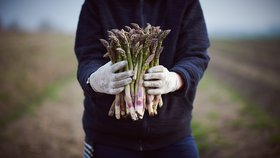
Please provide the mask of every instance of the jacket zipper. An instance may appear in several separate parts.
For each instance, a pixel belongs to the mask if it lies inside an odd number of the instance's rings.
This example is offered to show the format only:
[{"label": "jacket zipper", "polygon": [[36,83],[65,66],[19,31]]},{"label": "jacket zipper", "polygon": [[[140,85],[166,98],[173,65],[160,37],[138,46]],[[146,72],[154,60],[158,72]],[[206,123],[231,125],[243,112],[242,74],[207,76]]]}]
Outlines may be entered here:
[{"label": "jacket zipper", "polygon": [[140,21],[141,25],[140,23],[141,27],[144,27],[144,7],[143,9],[144,5],[144,0],[140,0]]},{"label": "jacket zipper", "polygon": [[139,143],[139,151],[143,151],[143,149],[142,140],[140,138]]},{"label": "jacket zipper", "polygon": [[143,121],[143,129],[144,129],[138,141],[139,145],[139,151],[143,151],[143,141],[142,140],[144,136],[148,134],[149,130],[148,132],[149,128],[148,130],[148,125],[147,121],[149,120],[145,119]]},{"label": "jacket zipper", "polygon": [[149,122],[149,118],[148,117],[150,116],[146,116],[146,118],[144,115],[143,121],[143,125],[142,123],[143,130],[138,141],[139,143],[139,150],[142,151],[143,151],[143,140],[142,142],[143,137],[144,137],[150,133]]}]

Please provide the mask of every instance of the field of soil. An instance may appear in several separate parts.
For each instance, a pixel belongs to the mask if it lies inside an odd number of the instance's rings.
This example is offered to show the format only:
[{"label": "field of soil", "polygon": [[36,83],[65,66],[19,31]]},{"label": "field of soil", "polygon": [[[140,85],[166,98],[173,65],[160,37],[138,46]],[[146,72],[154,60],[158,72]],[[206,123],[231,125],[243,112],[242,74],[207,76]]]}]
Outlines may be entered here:
[{"label": "field of soil", "polygon": [[[74,75],[76,70],[76,64],[73,48],[74,36],[48,34],[6,33],[1,32],[0,39],[1,43],[0,48],[0,64],[6,69],[1,69],[1,86],[5,89],[1,89],[0,116],[1,123],[0,136],[0,157],[11,158],[21,157],[26,158],[59,158],[63,157],[72,158],[82,157],[82,147],[84,134],[82,129],[81,120],[83,108],[83,97],[82,92]],[[279,64],[279,53],[278,44],[280,40],[274,39],[272,40],[213,40],[211,49],[209,51],[211,58],[209,69],[200,83],[194,105],[193,120],[193,134],[197,142],[202,158],[275,158],[280,156],[280,142],[279,99],[277,95],[279,91],[278,74]]]},{"label": "field of soil", "polygon": [[280,72],[279,74],[280,66],[280,38],[276,39],[268,39],[238,40],[212,40],[212,46],[210,50],[210,54],[213,58],[211,63],[209,67],[209,70],[213,76],[221,82],[230,85],[234,89],[240,94],[252,102],[259,105],[266,111],[273,115],[274,117],[278,117],[280,121],[280,100],[279,96],[280,92]]},{"label": "field of soil", "polygon": [[[22,115],[23,111],[28,111],[32,107],[38,105],[43,99],[45,95],[51,95],[55,87],[61,84],[65,79],[73,76],[76,68],[76,62],[73,50],[73,45],[74,41],[73,36],[64,36],[53,34],[41,33],[33,34],[21,32],[16,33],[10,32],[4,32],[0,30],[0,71],[1,75],[0,80],[0,112],[1,110],[0,119],[0,128],[10,121],[14,120]],[[29,105],[33,104],[33,106]]]}]

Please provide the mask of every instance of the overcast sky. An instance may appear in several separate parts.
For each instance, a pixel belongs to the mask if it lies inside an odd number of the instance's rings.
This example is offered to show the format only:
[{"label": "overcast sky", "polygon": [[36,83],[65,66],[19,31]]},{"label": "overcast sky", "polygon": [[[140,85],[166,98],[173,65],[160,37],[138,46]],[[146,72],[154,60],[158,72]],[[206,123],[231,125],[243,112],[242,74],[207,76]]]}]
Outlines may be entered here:
[{"label": "overcast sky", "polygon": [[208,29],[211,34],[216,33],[240,33],[244,34],[265,33],[272,33],[276,31],[279,33],[280,29],[280,0],[200,0],[202,7],[204,11],[204,15],[207,23]]},{"label": "overcast sky", "polygon": [[[266,33],[276,31],[280,32],[280,0],[200,0],[203,9],[209,32],[211,35],[220,34],[225,34],[240,33],[244,34]],[[30,30],[35,30],[42,21],[49,22],[55,27],[70,33],[75,31],[80,10],[83,0],[0,0],[0,21],[3,26],[8,26],[16,22],[24,28]]]}]

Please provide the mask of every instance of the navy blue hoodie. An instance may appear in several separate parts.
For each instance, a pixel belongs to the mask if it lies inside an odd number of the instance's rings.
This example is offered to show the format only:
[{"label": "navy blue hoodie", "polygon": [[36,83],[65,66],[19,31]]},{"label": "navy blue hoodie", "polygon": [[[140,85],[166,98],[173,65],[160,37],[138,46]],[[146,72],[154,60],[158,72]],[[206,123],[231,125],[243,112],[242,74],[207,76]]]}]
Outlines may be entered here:
[{"label": "navy blue hoodie", "polygon": [[[83,126],[87,139],[94,143],[116,146],[137,150],[150,150],[160,148],[175,142],[187,136],[191,135],[191,123],[193,103],[195,96],[197,85],[207,67],[209,59],[206,51],[209,46],[209,42],[205,23],[199,0],[85,0],[80,15],[76,36],[75,51],[78,62],[78,70],[77,77],[85,95],[84,103]],[[104,47],[99,41],[100,38],[107,39],[107,31],[114,28],[121,29],[133,22],[143,27],[148,23],[155,26],[161,26],[162,29],[171,29],[171,33],[167,37],[164,43],[164,50],[160,57],[160,64],[164,66],[171,71],[177,72],[182,78],[184,82],[184,86],[179,90],[162,96],[164,104],[163,107],[158,109],[158,115],[150,118],[146,113],[143,120],[133,121],[130,119],[124,119],[118,120],[113,117],[108,116],[109,109],[114,99],[113,95],[104,94],[96,92],[86,82],[91,73],[95,72],[98,68],[108,62],[108,58],[103,58],[103,55],[106,51]]]}]

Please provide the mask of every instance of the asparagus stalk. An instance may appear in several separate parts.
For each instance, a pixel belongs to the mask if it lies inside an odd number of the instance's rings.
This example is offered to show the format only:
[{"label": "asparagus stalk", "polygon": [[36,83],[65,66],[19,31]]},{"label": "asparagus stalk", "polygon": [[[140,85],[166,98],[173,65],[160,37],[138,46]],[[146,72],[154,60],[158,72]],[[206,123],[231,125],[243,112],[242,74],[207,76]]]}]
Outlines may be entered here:
[{"label": "asparagus stalk", "polygon": [[143,106],[141,102],[143,102],[142,98],[143,96],[143,92],[141,88],[141,86],[139,90],[139,85],[141,85],[140,80],[142,78],[141,75],[142,68],[143,54],[142,52],[144,51],[142,49],[141,51],[138,62],[137,76],[136,80],[135,89],[135,105],[137,108],[135,108],[139,111],[141,108],[142,107],[137,107],[138,106]]},{"label": "asparagus stalk", "polygon": [[[154,65],[153,66],[159,65],[159,60],[160,54],[161,54],[163,50],[162,43],[163,41],[167,36],[170,32],[172,30],[166,30],[162,32],[159,35],[158,45],[157,47],[156,56],[154,61]],[[163,106],[162,96],[161,95],[157,95],[154,97],[154,101],[153,108],[156,113],[154,114],[157,114],[157,108],[158,106],[161,107]],[[155,28],[158,30],[159,30],[159,28]]]},{"label": "asparagus stalk", "polygon": [[124,99],[124,92],[121,92],[120,97],[120,105],[121,115],[122,117],[126,117],[126,107]]},{"label": "asparagus stalk", "polygon": [[109,116],[114,116],[115,108],[115,100],[114,100],[109,110],[108,115]]},{"label": "asparagus stalk", "polygon": [[[150,116],[154,116],[156,112],[156,110],[153,105],[154,105],[154,95],[151,95],[147,94],[146,97],[147,100],[146,101],[148,112]],[[158,40],[155,38],[153,38],[151,44],[151,54],[154,54],[152,55],[156,56],[156,52]],[[156,66],[155,65],[155,57],[150,64],[149,63],[150,67]]]},{"label": "asparagus stalk", "polygon": [[[122,102],[121,104],[122,93],[118,93],[120,94],[115,95],[115,115],[116,119],[120,119],[121,117],[121,106]],[[121,59],[121,55],[119,54],[118,53],[116,58],[119,62]],[[118,46],[117,42],[116,45]]]},{"label": "asparagus stalk", "polygon": [[[109,116],[113,116],[115,113],[115,117],[118,119],[120,119],[120,106],[121,102],[120,101],[121,96],[122,95],[118,94],[116,96],[115,94],[115,99],[112,104],[109,110],[108,114]],[[112,63],[115,63],[118,59],[119,61],[119,55],[115,56],[117,55],[112,50],[109,43],[105,40],[104,39],[100,39],[100,42],[106,47],[107,51],[107,53],[103,56],[105,57],[109,57]]]},{"label": "asparagus stalk", "polygon": [[[137,101],[135,106],[136,110],[140,117],[141,118],[143,118],[144,112],[144,103],[146,102],[142,101],[146,99],[142,98],[146,96],[142,93],[146,92],[142,89],[144,89],[143,84],[143,77],[141,77],[139,81],[138,90],[139,94],[138,95]],[[152,54],[145,60],[145,64],[144,62],[142,69],[141,76],[143,76],[148,68],[149,68],[149,64],[153,59],[155,55],[156,54]]]},{"label": "asparagus stalk", "polygon": [[[133,102],[131,96],[130,90],[130,86],[129,84],[125,86],[125,98],[126,106],[129,110],[130,115],[133,120],[137,120],[138,118],[134,108]],[[122,48],[118,48],[116,49],[121,55],[123,60],[128,60],[125,52]],[[129,69],[128,64],[125,68],[125,71],[128,71]]]}]

